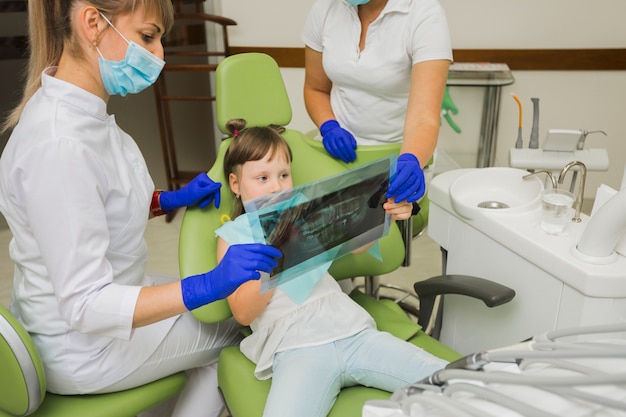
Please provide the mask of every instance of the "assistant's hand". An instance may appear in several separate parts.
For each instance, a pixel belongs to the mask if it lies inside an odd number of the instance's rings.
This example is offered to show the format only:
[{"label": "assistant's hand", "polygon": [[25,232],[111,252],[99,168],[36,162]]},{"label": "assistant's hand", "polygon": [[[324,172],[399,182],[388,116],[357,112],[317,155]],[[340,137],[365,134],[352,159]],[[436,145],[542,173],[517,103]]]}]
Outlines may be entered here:
[{"label": "assistant's hand", "polygon": [[220,191],[221,183],[212,181],[206,173],[201,173],[179,190],[171,191],[163,191],[160,196],[160,204],[163,211],[170,212],[176,209],[184,207],[191,206],[198,204],[202,208],[206,208],[214,199],[216,208],[220,207]]},{"label": "assistant's hand", "polygon": [[262,244],[242,244],[230,246],[217,267],[206,273],[185,278],[181,282],[183,301],[188,310],[192,310],[217,300],[225,298],[231,294],[242,284],[250,280],[256,280],[260,278],[260,271],[270,273],[279,263],[274,259],[282,256],[281,252],[274,247]]},{"label": "assistant's hand", "polygon": [[356,158],[356,154],[355,150],[357,146],[356,140],[352,134],[341,127],[337,121],[331,119],[323,123],[320,127],[320,132],[323,138],[322,142],[328,153],[335,158],[343,160],[345,162],[353,162]]},{"label": "assistant's hand", "polygon": [[416,156],[409,153],[399,155],[397,162],[397,168],[395,173],[390,180],[390,185],[386,197],[393,198],[396,203],[406,200],[410,203],[417,201],[425,194],[426,185],[423,170]]}]

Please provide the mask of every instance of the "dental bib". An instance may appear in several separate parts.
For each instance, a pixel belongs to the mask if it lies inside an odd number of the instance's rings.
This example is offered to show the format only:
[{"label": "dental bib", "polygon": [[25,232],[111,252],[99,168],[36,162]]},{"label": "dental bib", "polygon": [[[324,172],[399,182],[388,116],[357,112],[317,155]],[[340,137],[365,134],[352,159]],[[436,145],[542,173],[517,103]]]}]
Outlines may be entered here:
[{"label": "dental bib", "polygon": [[[304,271],[296,278],[278,285],[281,291],[285,292],[293,302],[299,305],[305,301],[321,278],[328,269],[332,262],[328,261],[311,270]],[[226,222],[223,226],[216,230],[216,234],[230,244],[266,243],[261,230],[253,230],[249,218],[249,214],[242,214],[234,220]]]}]

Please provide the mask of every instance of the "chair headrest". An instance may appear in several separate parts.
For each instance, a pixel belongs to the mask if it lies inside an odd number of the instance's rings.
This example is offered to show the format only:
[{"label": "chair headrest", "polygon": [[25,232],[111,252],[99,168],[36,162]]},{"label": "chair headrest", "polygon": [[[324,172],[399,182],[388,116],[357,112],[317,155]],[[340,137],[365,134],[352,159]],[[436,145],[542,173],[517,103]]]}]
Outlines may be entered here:
[{"label": "chair headrest", "polygon": [[243,53],[226,57],[218,66],[216,72],[216,111],[218,127],[224,133],[229,134],[225,123],[234,118],[245,119],[248,126],[266,126],[272,124],[286,126],[291,121],[292,113],[291,106],[279,67],[275,60],[267,54],[257,53]]}]

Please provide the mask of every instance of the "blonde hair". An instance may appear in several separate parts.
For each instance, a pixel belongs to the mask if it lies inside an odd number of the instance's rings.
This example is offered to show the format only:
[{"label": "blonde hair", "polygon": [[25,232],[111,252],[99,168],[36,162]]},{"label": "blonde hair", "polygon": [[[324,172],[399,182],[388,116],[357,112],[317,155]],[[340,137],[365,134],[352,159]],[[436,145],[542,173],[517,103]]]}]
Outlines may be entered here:
[{"label": "blonde hair", "polygon": [[[285,131],[284,127],[273,125],[261,127],[262,126],[246,127],[246,121],[242,119],[230,119],[226,125],[227,129],[231,132],[233,139],[224,156],[223,169],[227,181],[231,173],[237,175],[237,171],[245,162],[262,160],[269,152],[271,161],[277,154],[282,154],[288,163],[292,163],[293,157],[292,152],[287,142],[281,135]],[[244,212],[243,204],[240,199],[236,198],[231,218],[235,218]]]},{"label": "blonde hair", "polygon": [[171,0],[30,0],[28,4],[29,38],[29,60],[25,84],[21,101],[9,114],[0,129],[0,133],[12,128],[16,125],[27,102],[41,86],[41,73],[47,67],[57,65],[65,49],[71,56],[81,57],[82,51],[75,38],[72,29],[71,15],[74,8],[81,4],[90,4],[104,14],[108,16],[122,15],[131,13],[137,9],[142,9],[145,14],[153,13],[161,18],[166,31],[170,29],[173,24],[174,16],[173,6]]}]

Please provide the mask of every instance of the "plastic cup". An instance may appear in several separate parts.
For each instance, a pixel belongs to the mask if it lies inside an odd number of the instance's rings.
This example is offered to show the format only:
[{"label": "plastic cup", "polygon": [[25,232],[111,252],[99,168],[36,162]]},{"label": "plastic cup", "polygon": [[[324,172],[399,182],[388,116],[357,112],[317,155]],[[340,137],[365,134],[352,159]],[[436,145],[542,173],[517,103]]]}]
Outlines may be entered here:
[{"label": "plastic cup", "polygon": [[553,189],[548,189],[543,192],[542,197],[542,206],[541,227],[547,234],[558,235],[563,233],[567,225],[571,220],[572,215],[571,211],[575,198],[573,194],[565,190]]}]

